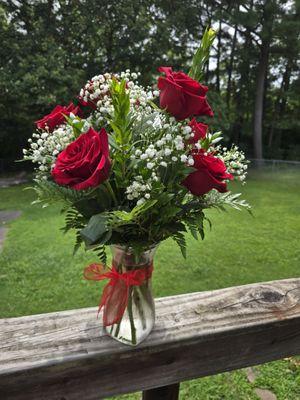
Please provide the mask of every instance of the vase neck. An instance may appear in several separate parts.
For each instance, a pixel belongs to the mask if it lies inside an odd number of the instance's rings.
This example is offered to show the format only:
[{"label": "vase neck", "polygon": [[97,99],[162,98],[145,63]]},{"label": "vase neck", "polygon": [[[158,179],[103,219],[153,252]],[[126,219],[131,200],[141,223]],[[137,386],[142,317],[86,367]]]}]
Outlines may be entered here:
[{"label": "vase neck", "polygon": [[112,245],[111,248],[113,257],[112,262],[113,265],[119,272],[144,268],[148,268],[153,266],[153,260],[154,256],[157,246],[154,246],[141,252],[139,252],[132,248],[118,245]]}]

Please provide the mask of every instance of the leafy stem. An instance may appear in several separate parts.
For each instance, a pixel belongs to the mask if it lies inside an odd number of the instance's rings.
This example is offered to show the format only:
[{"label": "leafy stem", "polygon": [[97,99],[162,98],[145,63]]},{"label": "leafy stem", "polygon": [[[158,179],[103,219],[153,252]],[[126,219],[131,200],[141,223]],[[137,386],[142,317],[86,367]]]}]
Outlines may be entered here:
[{"label": "leafy stem", "polygon": [[117,207],[118,205],[118,201],[115,194],[109,181],[110,180],[106,180],[104,183],[104,185],[105,185],[113,200],[115,206]]},{"label": "leafy stem", "polygon": [[212,29],[207,27],[202,38],[201,43],[193,58],[191,68],[189,72],[189,76],[197,81],[201,81],[203,76],[204,67],[209,57],[211,47],[216,36],[217,32]]}]

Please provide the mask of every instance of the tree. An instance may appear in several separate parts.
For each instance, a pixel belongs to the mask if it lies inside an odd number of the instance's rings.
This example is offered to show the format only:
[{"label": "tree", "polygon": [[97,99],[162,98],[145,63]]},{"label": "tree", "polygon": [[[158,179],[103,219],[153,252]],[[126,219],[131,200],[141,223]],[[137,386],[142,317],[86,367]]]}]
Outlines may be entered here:
[{"label": "tree", "polygon": [[89,0],[0,0],[0,91],[5,94],[0,98],[0,158],[18,158],[34,127],[33,122],[58,104],[66,104],[78,94],[80,89],[90,77],[105,71],[120,71],[128,68],[142,72],[141,82],[152,85],[157,76],[157,68],[162,65],[170,65],[177,69],[188,71],[192,56],[207,25],[211,25],[219,30],[210,62],[206,66],[205,84],[210,84],[209,97],[215,112],[214,119],[207,121],[213,129],[222,129],[229,143],[236,140],[249,154],[261,158],[263,154],[269,155],[276,154],[286,157],[294,153],[297,145],[295,132],[299,129],[296,112],[299,102],[299,82],[297,74],[297,63],[299,59],[299,4],[294,0],[241,0],[230,2],[192,0],[188,2],[181,0],[121,0],[117,2]]},{"label": "tree", "polygon": [[273,0],[264,0],[264,3],[262,7],[262,26],[260,50],[260,54],[257,72],[255,98],[254,121],[254,157],[257,159],[263,159],[262,140],[263,105],[265,84],[268,65],[270,47],[272,38],[273,22],[276,14]]}]

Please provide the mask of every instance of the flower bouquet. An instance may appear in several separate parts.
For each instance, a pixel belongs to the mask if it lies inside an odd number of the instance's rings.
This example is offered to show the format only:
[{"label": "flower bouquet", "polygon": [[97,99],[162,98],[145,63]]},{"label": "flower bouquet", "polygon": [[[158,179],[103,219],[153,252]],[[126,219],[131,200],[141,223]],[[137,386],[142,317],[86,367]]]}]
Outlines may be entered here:
[{"label": "flower bouquet", "polygon": [[[233,194],[227,191],[227,182],[236,178],[244,182],[247,166],[244,154],[234,146],[229,149],[220,146],[221,132],[213,132],[199,118],[214,115],[206,97],[208,88],[201,84],[203,68],[207,60],[215,34],[214,30],[206,29],[200,46],[193,59],[189,73],[174,72],[171,67],[160,67],[157,86],[145,88],[137,83],[139,75],[135,72],[107,73],[95,76],[82,88],[76,99],[67,106],[56,106],[51,113],[36,122],[37,130],[29,140],[29,148],[24,151],[24,159],[37,163],[35,184],[38,200],[46,205],[54,201],[63,201],[66,214],[65,231],[76,229],[76,249],[84,242],[85,248],[96,251],[100,261],[85,268],[84,277],[91,280],[108,280],[103,292],[98,311],[103,310],[103,324],[108,334],[126,344],[135,345],[141,342],[150,332],[154,324],[155,313],[151,287],[154,254],[158,244],[170,237],[180,246],[182,253],[186,257],[185,233],[189,230],[195,238],[204,238],[204,210],[213,207],[223,210],[226,205],[239,209],[243,207],[249,209],[248,203],[239,199],[240,194]],[[111,267],[107,265],[106,245],[111,245],[113,255]]]}]

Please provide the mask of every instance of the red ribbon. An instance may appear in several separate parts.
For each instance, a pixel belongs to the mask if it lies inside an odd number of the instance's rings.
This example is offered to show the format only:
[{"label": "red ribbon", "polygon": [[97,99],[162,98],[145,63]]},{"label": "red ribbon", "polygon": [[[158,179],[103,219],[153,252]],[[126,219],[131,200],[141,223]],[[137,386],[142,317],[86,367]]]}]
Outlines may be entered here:
[{"label": "red ribbon", "polygon": [[111,271],[105,272],[105,267],[101,264],[91,264],[84,269],[84,278],[88,280],[93,280],[98,281],[106,279],[110,279],[104,288],[100,301],[98,311],[98,315],[103,306],[103,326],[109,326],[118,323],[121,319],[124,313],[128,303],[129,289],[132,286],[141,286],[145,281],[151,277],[153,269],[153,264],[144,268],[134,270],[122,273],[118,272],[113,264]]}]

